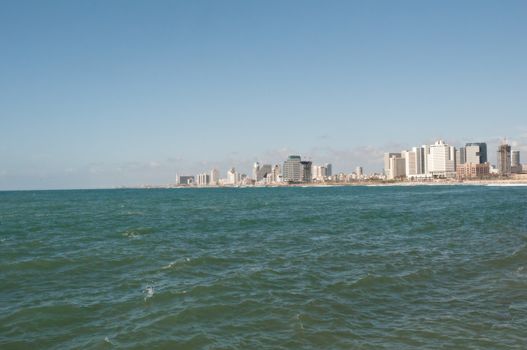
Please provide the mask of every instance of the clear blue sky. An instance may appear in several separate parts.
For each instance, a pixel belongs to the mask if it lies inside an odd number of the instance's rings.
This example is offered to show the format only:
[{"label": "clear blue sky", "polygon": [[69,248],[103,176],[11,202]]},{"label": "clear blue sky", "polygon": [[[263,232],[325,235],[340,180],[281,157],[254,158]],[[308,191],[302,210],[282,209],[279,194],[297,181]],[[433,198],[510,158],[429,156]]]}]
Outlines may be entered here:
[{"label": "clear blue sky", "polygon": [[457,146],[470,141],[488,141],[491,161],[499,138],[507,136],[527,159],[527,1],[120,1],[42,1],[0,0],[0,189],[53,188],[84,188],[147,183],[158,184],[173,182],[175,173],[193,173],[219,166],[223,176],[230,165],[248,172],[253,161],[278,162],[289,153],[298,153],[316,162],[333,162],[335,170],[350,171],[361,164],[369,171],[382,169],[381,153],[421,144],[441,138]]}]

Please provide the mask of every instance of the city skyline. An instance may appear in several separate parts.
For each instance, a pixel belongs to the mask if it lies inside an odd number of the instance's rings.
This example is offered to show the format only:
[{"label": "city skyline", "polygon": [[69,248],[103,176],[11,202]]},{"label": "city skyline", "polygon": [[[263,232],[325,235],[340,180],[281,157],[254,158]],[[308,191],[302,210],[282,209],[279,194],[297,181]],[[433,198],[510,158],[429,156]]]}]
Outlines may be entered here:
[{"label": "city skyline", "polygon": [[[248,174],[255,160],[275,164],[291,154],[299,154],[315,163],[332,162],[335,172],[351,172],[359,165],[367,172],[382,171],[382,156],[388,150],[400,150],[441,138],[453,146],[483,139],[493,150],[505,136],[522,152],[527,154],[527,44],[526,2],[520,1],[447,1],[427,4],[418,1],[388,2],[311,1],[227,2],[103,2],[76,3],[27,1],[2,3],[0,17],[0,44],[3,54],[0,58],[0,181],[0,190],[20,189],[95,188],[172,182],[176,172],[199,174],[203,169],[227,169],[233,166]],[[496,163],[494,151],[489,153],[489,161]]]}]

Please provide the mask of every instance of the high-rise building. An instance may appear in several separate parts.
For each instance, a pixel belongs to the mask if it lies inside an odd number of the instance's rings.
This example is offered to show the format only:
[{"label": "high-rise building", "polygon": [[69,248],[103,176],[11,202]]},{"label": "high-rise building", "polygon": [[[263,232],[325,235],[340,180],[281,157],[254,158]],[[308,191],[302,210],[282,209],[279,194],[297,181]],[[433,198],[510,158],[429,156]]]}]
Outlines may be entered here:
[{"label": "high-rise building", "polygon": [[392,165],[391,158],[394,157],[401,158],[401,153],[385,153],[384,158],[384,174],[387,178],[391,179],[395,178],[391,173],[391,163]]},{"label": "high-rise building", "polygon": [[327,168],[324,166],[313,165],[312,168],[312,179],[320,182],[325,180],[325,179],[327,175]]},{"label": "high-rise building", "polygon": [[402,158],[405,160],[405,174],[407,178],[425,177],[425,147],[414,147],[408,151],[403,151],[400,153]]},{"label": "high-rise building", "polygon": [[517,166],[521,165],[520,160],[520,151],[518,150],[512,150],[511,153],[511,166]]},{"label": "high-rise building", "polygon": [[430,174],[428,166],[428,160],[430,156],[430,145],[422,145],[421,150],[422,148],[422,175],[423,173],[425,177],[429,177],[431,175]]},{"label": "high-rise building", "polygon": [[194,176],[184,175],[177,175],[176,173],[176,185],[190,185],[194,184],[195,180],[195,178]]},{"label": "high-rise building", "polygon": [[501,175],[507,176],[511,174],[511,146],[505,143],[501,145],[500,145],[497,152],[497,163],[498,173]]},{"label": "high-rise building", "polygon": [[361,166],[357,166],[356,169],[355,174],[356,172],[357,177],[359,177],[359,178],[363,176],[363,168]]},{"label": "high-rise building", "polygon": [[403,158],[399,156],[394,155],[389,158],[389,172],[388,179],[397,179],[402,178],[406,176],[406,160]]},{"label": "high-rise building", "polygon": [[332,164],[328,163],[326,163],[325,165],[326,171],[326,175],[324,176],[328,177],[331,177],[332,175]]},{"label": "high-rise building", "polygon": [[301,163],[301,157],[297,155],[290,155],[283,165],[283,172],[282,176],[284,182],[301,182],[303,178],[303,167]]},{"label": "high-rise building", "polygon": [[428,159],[428,171],[432,177],[456,177],[455,158],[455,148],[445,143],[442,140],[438,140],[434,145],[430,145],[430,153]]},{"label": "high-rise building", "polygon": [[256,181],[260,180],[258,178],[258,173],[260,169],[260,164],[257,162],[256,161],[253,165],[253,179]]},{"label": "high-rise building", "polygon": [[469,163],[478,164],[483,164],[487,162],[487,147],[486,143],[467,143],[465,146],[465,157],[464,162],[459,162],[459,164]]},{"label": "high-rise building", "polygon": [[456,150],[456,165],[465,164],[466,162],[466,151],[465,147],[460,147],[460,148]]},{"label": "high-rise building", "polygon": [[281,173],[280,164],[279,166],[278,164],[273,167],[272,176],[273,174],[272,181],[275,182],[281,182]]},{"label": "high-rise building", "polygon": [[301,161],[302,169],[302,182],[311,182],[312,180],[312,162],[310,161]]},{"label": "high-rise building", "polygon": [[197,175],[197,182],[196,182],[198,186],[206,186],[210,184],[210,175],[206,173],[202,173]]},{"label": "high-rise building", "polygon": [[213,185],[217,185],[219,181],[220,177],[220,175],[219,170],[215,169],[212,169],[210,173],[210,184]]},{"label": "high-rise building", "polygon": [[520,162],[520,151],[518,150],[512,150],[511,153],[511,172],[514,173],[522,173],[523,171],[522,166]]},{"label": "high-rise building", "polygon": [[236,172],[235,168],[231,168],[227,173],[227,178],[225,184],[232,185],[238,185],[241,179],[241,175],[237,172]]}]

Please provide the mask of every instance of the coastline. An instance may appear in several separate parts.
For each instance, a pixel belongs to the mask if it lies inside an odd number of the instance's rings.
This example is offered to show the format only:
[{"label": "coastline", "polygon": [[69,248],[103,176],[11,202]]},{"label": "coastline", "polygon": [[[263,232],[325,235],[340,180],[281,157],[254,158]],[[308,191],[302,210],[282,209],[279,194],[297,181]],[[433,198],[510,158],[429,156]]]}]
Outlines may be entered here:
[{"label": "coastline", "polygon": [[270,188],[299,187],[303,188],[328,187],[388,187],[401,186],[405,187],[416,186],[485,186],[506,187],[527,186],[527,174],[519,174],[509,178],[479,179],[466,179],[462,180],[448,179],[418,180],[404,180],[390,181],[368,180],[359,180],[351,182],[336,182],[314,183],[280,184],[269,184],[241,185],[237,186],[229,185],[207,186],[171,185],[153,185],[129,186],[115,187],[122,189],[184,189],[227,188]]}]

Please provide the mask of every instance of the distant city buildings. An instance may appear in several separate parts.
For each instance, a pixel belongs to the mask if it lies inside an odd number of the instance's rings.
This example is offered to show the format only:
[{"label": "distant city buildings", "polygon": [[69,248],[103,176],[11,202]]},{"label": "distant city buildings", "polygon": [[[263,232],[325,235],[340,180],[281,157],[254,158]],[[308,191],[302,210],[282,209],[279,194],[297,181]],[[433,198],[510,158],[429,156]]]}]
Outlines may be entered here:
[{"label": "distant city buildings", "polygon": [[227,177],[223,182],[224,185],[236,185],[240,184],[241,180],[241,174],[240,174],[236,171],[234,167],[227,172]]},{"label": "distant city buildings", "polygon": [[446,143],[442,140],[438,140],[433,145],[424,145],[396,153],[391,152],[384,155],[384,172],[386,179],[409,179],[413,180],[417,179],[452,178],[456,177],[461,178],[487,177],[490,173],[490,165],[487,159],[487,144],[482,142],[469,143],[458,149]]},{"label": "distant city buildings", "polygon": [[463,164],[459,164],[457,167],[457,177],[461,179],[465,179],[480,178],[487,177],[490,173],[490,167],[489,163],[480,164],[478,163],[468,163]]},{"label": "distant city buildings", "polygon": [[406,165],[404,159],[400,153],[386,153],[384,156],[384,173],[387,179],[395,179],[405,177],[406,173],[405,169]]},{"label": "distant city buildings", "polygon": [[487,147],[486,143],[480,143],[467,143],[463,149],[464,151],[464,158],[459,161],[459,164],[469,163],[478,164],[482,164],[487,163]]},{"label": "distant city buildings", "polygon": [[290,155],[286,161],[284,161],[283,167],[282,172],[283,170],[282,176],[284,182],[301,182],[303,178],[303,166],[301,162],[301,157],[297,155]]},{"label": "distant city buildings", "polygon": [[210,173],[210,184],[213,185],[218,185],[219,183],[220,178],[220,174],[219,170],[215,169],[212,169]]},{"label": "distant city buildings", "polygon": [[301,161],[302,169],[302,179],[301,181],[305,183],[308,183],[312,181],[312,162],[310,161]]},{"label": "distant city buildings", "polygon": [[210,183],[210,174],[204,173],[197,175],[197,180],[196,184],[199,186],[208,186]]},{"label": "distant city buildings", "polygon": [[518,150],[512,150],[511,153],[511,173],[519,174],[524,172],[523,169],[522,165],[520,162],[520,151]]},{"label": "distant city buildings", "polygon": [[194,182],[195,178],[194,176],[186,175],[181,175],[181,176],[176,174],[176,185],[184,186],[193,185],[195,181]]},{"label": "distant city buildings", "polygon": [[521,164],[520,150],[511,150],[511,146],[505,142],[498,147],[497,154],[497,165],[493,166],[488,162],[487,144],[483,142],[471,142],[466,144],[458,149],[442,140],[437,140],[434,144],[418,146],[399,152],[389,152],[384,154],[384,171],[380,174],[375,173],[366,175],[362,167],[357,165],[354,172],[348,174],[341,172],[333,174],[331,163],[314,164],[310,161],[304,160],[298,155],[291,155],[281,164],[264,164],[257,161],[253,164],[251,177],[240,173],[233,167],[228,170],[225,178],[220,178],[220,173],[217,169],[213,169],[209,172],[195,175],[176,175],[176,186],[274,186],[314,183],[320,184],[386,180],[404,180],[415,181],[439,179],[482,179],[499,176],[510,176],[514,174],[527,173],[527,164]]},{"label": "distant city buildings", "polygon": [[430,145],[430,152],[428,155],[428,171],[433,177],[442,178],[455,177],[456,173],[455,172],[456,165],[455,158],[455,148],[447,144],[442,140],[438,140],[434,145]]},{"label": "distant city buildings", "polygon": [[511,175],[511,147],[508,143],[503,143],[503,144],[499,146],[497,153],[497,166],[499,175],[503,176],[507,176]]}]

